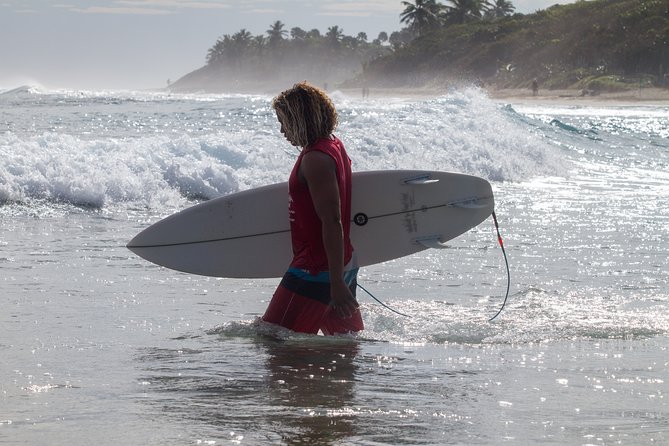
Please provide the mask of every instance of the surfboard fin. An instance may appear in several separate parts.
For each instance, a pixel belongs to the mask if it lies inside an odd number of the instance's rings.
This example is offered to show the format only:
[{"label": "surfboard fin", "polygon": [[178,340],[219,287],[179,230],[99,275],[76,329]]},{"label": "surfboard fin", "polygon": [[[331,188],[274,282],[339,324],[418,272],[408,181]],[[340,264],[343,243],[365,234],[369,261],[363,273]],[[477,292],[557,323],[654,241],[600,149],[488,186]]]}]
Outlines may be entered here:
[{"label": "surfboard fin", "polygon": [[427,248],[440,249],[444,249],[448,247],[445,243],[441,242],[439,234],[434,236],[424,237],[415,239],[414,242],[421,244]]},{"label": "surfboard fin", "polygon": [[403,180],[403,183],[409,185],[418,185],[431,184],[435,183],[439,181],[438,179],[432,179],[430,174],[425,174],[414,177],[407,178]]},{"label": "surfboard fin", "polygon": [[456,207],[470,209],[478,209],[483,208],[488,206],[487,201],[490,199],[487,197],[483,198],[476,198],[464,200],[456,202],[448,203],[448,207]]}]

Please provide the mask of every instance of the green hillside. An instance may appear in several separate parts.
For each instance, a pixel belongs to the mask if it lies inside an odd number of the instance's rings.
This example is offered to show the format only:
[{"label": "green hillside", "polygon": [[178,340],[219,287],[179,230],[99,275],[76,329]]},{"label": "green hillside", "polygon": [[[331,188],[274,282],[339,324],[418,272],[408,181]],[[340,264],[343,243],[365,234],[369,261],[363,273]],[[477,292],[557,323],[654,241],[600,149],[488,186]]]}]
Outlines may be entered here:
[{"label": "green hillside", "polygon": [[528,88],[535,78],[543,88],[574,88],[604,91],[613,91],[642,86],[664,86],[669,68],[669,0],[595,0],[555,6],[529,15],[518,14],[497,16],[482,14],[458,17],[454,8],[432,0],[419,0],[439,11],[429,23],[410,22],[403,13],[402,21],[407,27],[388,36],[385,32],[370,42],[364,33],[348,37],[339,26],[330,27],[324,35],[317,30],[285,29],[283,23],[276,21],[265,35],[253,36],[244,29],[235,34],[222,36],[208,51],[205,66],[186,75],[170,86],[173,91],[274,91],[293,82],[306,79],[316,84],[337,87],[444,87],[456,82],[478,82],[502,88]]},{"label": "green hillside", "polygon": [[544,88],[588,88],[606,90],[622,89],[629,85],[663,85],[665,72],[669,72],[669,0],[596,0],[556,6],[528,15],[517,14],[492,21],[481,21],[443,27],[415,40],[389,55],[374,60],[353,84],[361,82],[363,78],[380,86],[435,85],[455,79],[474,80],[495,84],[498,88],[528,87],[535,77]]}]

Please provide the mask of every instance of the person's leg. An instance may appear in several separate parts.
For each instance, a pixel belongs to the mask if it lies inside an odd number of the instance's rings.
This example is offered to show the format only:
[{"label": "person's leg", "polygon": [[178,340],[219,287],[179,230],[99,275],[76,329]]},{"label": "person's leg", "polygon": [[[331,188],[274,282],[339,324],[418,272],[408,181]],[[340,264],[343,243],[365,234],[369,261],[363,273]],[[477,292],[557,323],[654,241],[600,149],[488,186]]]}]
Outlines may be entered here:
[{"label": "person's leg", "polygon": [[356,333],[364,329],[364,325],[359,308],[351,317],[346,319],[338,317],[334,312],[329,312],[327,316],[323,318],[321,325],[321,329],[325,335],[346,334]]},{"label": "person's leg", "polygon": [[[328,275],[324,273],[314,276],[295,270],[289,270],[284,276],[273,297],[263,317],[264,321],[279,325],[297,332],[316,334],[320,328],[327,335],[357,332],[365,329],[359,309],[351,317],[344,319],[337,316],[335,312],[331,311],[330,303]],[[345,279],[349,286],[353,295],[356,296],[357,284],[357,266],[345,272]]]},{"label": "person's leg", "polygon": [[297,332],[304,333],[316,334],[321,326],[323,317],[328,313],[329,307],[322,303],[295,293],[280,285],[279,285],[262,319],[267,322],[279,325]]}]

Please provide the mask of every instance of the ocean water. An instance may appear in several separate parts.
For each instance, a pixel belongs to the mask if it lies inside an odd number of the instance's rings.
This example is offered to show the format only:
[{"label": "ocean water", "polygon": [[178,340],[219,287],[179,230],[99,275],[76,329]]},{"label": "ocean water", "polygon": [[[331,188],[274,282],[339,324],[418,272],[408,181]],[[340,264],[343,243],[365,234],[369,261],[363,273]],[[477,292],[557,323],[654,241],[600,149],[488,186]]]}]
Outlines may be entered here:
[{"label": "ocean water", "polygon": [[449,249],[431,250],[361,270],[362,286],[410,319],[385,309],[361,292],[359,297],[367,329],[358,338],[297,335],[267,327],[255,321],[264,311],[278,280],[215,279],[171,271],[141,260],[124,247],[128,240],[150,223],[202,200],[286,179],[297,153],[280,135],[268,97],[243,95],[174,95],[145,92],[46,91],[23,86],[0,95],[0,445],[266,445],[499,445],[632,445],[669,443],[669,107],[638,105],[511,105],[493,101],[476,89],[456,91],[435,99],[354,98],[332,91],[342,121],[338,133],[347,145],[355,170],[420,168],[463,172],[489,178],[496,195],[496,209],[510,264],[511,285],[508,303],[496,321],[487,321],[501,306],[506,288],[506,271],[491,219],[449,243]]}]

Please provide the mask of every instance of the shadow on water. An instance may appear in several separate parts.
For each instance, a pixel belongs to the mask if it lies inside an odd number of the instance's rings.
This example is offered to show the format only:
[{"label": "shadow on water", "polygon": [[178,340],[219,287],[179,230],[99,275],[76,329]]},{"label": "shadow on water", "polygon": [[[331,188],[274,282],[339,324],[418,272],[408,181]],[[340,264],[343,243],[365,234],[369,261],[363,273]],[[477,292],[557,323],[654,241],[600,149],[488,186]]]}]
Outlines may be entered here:
[{"label": "shadow on water", "polygon": [[181,440],[203,442],[231,441],[235,443],[305,445],[329,445],[356,436],[355,415],[350,409],[355,392],[356,356],[359,352],[358,342],[353,340],[335,342],[280,340],[262,337],[250,339],[225,339],[224,343],[200,345],[197,349],[179,349],[149,348],[138,352],[137,358],[141,368],[141,382],[145,391],[137,398],[143,414],[167,428],[160,434],[166,443]]}]

